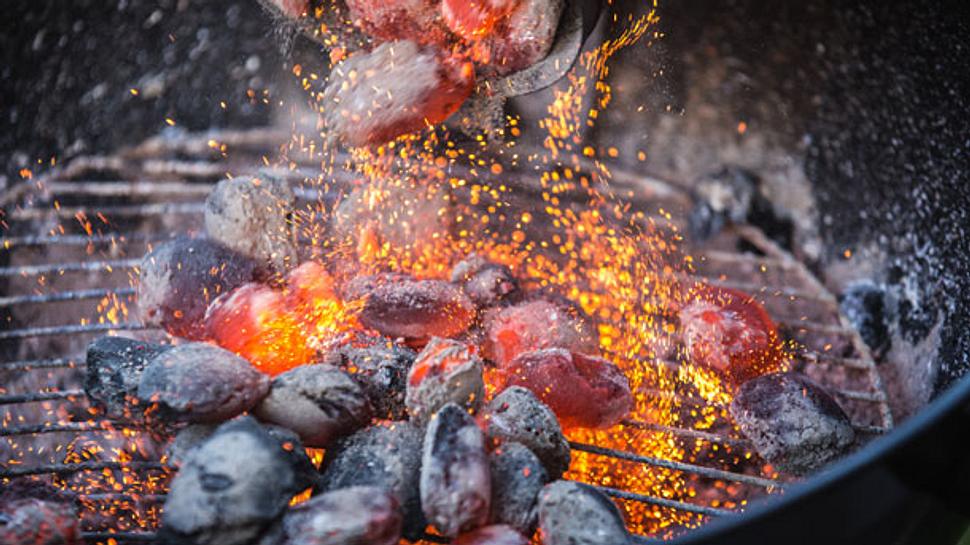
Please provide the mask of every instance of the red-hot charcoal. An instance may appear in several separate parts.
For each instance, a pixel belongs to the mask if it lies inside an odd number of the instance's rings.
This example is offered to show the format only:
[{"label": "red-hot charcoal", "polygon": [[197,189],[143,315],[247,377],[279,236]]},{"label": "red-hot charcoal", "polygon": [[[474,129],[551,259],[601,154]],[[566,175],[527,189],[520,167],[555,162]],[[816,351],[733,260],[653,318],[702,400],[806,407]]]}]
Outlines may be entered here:
[{"label": "red-hot charcoal", "polygon": [[504,76],[524,69],[542,60],[548,53],[554,41],[560,17],[563,10],[563,0],[521,0],[509,15],[498,22],[492,32],[473,42],[472,52],[474,57],[483,64],[483,73],[488,76]]},{"label": "red-hot charcoal", "polygon": [[383,144],[399,136],[420,130],[443,121],[456,112],[473,91],[475,81],[474,64],[430,47],[423,47],[412,41],[386,42],[371,51],[355,53],[333,69],[320,106],[324,124],[331,137],[353,147]]},{"label": "red-hot charcoal", "polygon": [[545,299],[539,299],[492,311],[485,317],[486,337],[484,348],[485,355],[501,367],[505,367],[517,356],[525,352],[550,348],[562,348],[579,352],[594,352],[597,346],[596,334],[576,309],[572,309]]},{"label": "red-hot charcoal", "polygon": [[572,352],[562,349],[547,349],[523,353],[513,360],[504,370],[505,386],[521,386],[530,390],[552,409],[564,428],[608,428],[618,423],[632,408],[633,400],[627,379],[615,365],[604,359]]},{"label": "red-hot charcoal", "polygon": [[759,376],[780,370],[784,359],[784,350],[773,322],[765,310],[752,296],[733,289],[709,286],[702,286],[691,301],[684,306],[679,313],[680,325],[688,356],[692,363],[714,370],[734,384],[738,384]]},{"label": "red-hot charcoal", "polygon": [[363,325],[391,338],[402,337],[408,339],[425,340],[433,336],[452,337],[466,330],[475,318],[475,306],[462,290],[449,282],[438,280],[421,280],[406,278],[378,284],[366,297],[359,318]]},{"label": "red-hot charcoal", "polygon": [[308,8],[308,0],[270,0],[270,2],[282,12],[286,16],[292,18],[296,18],[306,13]]},{"label": "red-hot charcoal", "polygon": [[442,0],[441,5],[441,12],[445,23],[452,32],[469,41],[478,39],[489,33],[498,22],[509,15],[519,4],[521,0]]},{"label": "red-hot charcoal", "polygon": [[336,281],[321,263],[313,261],[309,261],[302,264],[287,275],[285,289],[287,306],[303,316],[315,314],[325,310],[340,301],[335,289]]},{"label": "red-hot charcoal", "polygon": [[483,364],[473,347],[457,341],[437,337],[432,339],[415,360],[408,374],[406,405],[413,419],[424,420],[430,417],[444,404],[454,402],[467,409],[477,409],[483,400],[484,388],[482,373]]},{"label": "red-hot charcoal", "polygon": [[206,329],[208,336],[220,346],[247,359],[260,371],[273,375],[310,362],[316,353],[310,346],[298,319],[286,304],[286,299],[281,292],[260,284],[252,283],[243,286],[213,302],[206,314]]},{"label": "red-hot charcoal", "polygon": [[452,39],[447,30],[442,23],[437,0],[347,0],[351,18],[358,27],[373,38],[379,41],[412,40],[424,44],[434,44],[445,47]]},{"label": "red-hot charcoal", "polygon": [[454,545],[528,545],[529,541],[511,527],[504,525],[494,525],[480,528],[459,536],[453,542]]}]

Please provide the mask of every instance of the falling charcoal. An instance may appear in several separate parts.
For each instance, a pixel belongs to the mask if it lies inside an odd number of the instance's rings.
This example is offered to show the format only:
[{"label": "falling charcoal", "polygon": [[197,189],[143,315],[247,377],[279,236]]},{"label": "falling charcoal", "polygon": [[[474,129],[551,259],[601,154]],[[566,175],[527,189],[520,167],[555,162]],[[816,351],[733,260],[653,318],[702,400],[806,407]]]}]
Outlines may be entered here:
[{"label": "falling charcoal", "polygon": [[451,542],[454,545],[529,545],[529,540],[510,526],[502,525],[494,525],[480,528],[461,535]]},{"label": "falling charcoal", "polygon": [[851,422],[842,409],[820,385],[797,373],[775,373],[756,378],[742,385],[730,406],[730,412],[744,435],[752,442],[759,455],[782,471],[800,475],[811,472],[845,453],[854,442],[855,436]]},{"label": "falling charcoal", "polygon": [[[164,505],[159,539],[160,543],[202,545],[244,545],[252,542],[284,511],[292,497],[312,484],[304,479],[303,466],[309,463],[298,440],[293,438],[282,443],[271,433],[249,417],[243,417],[221,425],[209,439],[191,452],[173,480]],[[297,456],[301,457],[303,464],[294,464]]]},{"label": "falling charcoal", "polygon": [[366,33],[379,41],[413,40],[426,44],[448,45],[450,39],[448,30],[441,24],[438,3],[433,0],[347,0],[347,5],[350,9],[349,18]]},{"label": "falling charcoal", "polygon": [[591,486],[570,481],[559,480],[548,485],[539,493],[539,525],[543,545],[624,545],[632,542],[622,517],[614,502],[608,497]]},{"label": "falling charcoal", "polygon": [[325,363],[338,366],[350,373],[357,382],[362,386],[370,401],[376,417],[392,420],[403,420],[406,416],[405,396],[408,373],[417,355],[411,350],[380,337],[371,337],[343,345],[327,354],[324,359]]},{"label": "falling charcoal", "polygon": [[160,354],[150,361],[143,373],[138,388],[138,399],[144,403],[157,403],[160,415],[164,419],[203,423],[212,423],[226,420],[250,409],[268,394],[271,379],[257,371],[244,359],[218,347],[203,343],[190,343],[177,346]]},{"label": "falling charcoal", "polygon": [[475,313],[474,304],[459,288],[448,282],[437,280],[404,279],[379,284],[367,295],[359,317],[363,325],[391,338],[427,339],[433,336],[452,337],[464,331],[472,324]]},{"label": "falling charcoal", "polygon": [[490,262],[480,255],[472,254],[453,268],[451,275],[451,281],[461,286],[470,299],[480,308],[487,308],[515,298],[519,293],[519,284],[508,267]]},{"label": "falling charcoal", "polygon": [[215,424],[193,424],[185,427],[178,431],[174,438],[165,451],[165,462],[170,466],[176,468],[180,467],[185,461],[191,451],[205,442],[215,431],[219,426]]},{"label": "falling charcoal", "polygon": [[539,299],[492,311],[485,317],[486,337],[484,348],[485,355],[501,367],[505,366],[521,353],[548,348],[562,348],[578,352],[593,353],[597,350],[598,344],[595,332],[583,318],[576,309],[568,308],[563,304],[544,299]]},{"label": "falling charcoal", "polygon": [[400,507],[394,496],[381,488],[366,486],[358,486],[328,492],[317,496],[292,508],[285,514],[282,526],[284,535],[281,545],[395,545],[400,541],[402,522]]},{"label": "falling charcoal", "polygon": [[30,480],[17,480],[3,485],[0,489],[0,542],[4,545],[82,545],[81,530],[77,512],[71,500],[62,496],[60,490],[39,482]]},{"label": "falling charcoal", "polygon": [[700,285],[691,299],[679,312],[680,325],[690,362],[717,372],[733,384],[739,384],[754,377],[779,370],[784,358],[784,350],[774,324],[764,308],[752,296],[737,290],[709,285]]},{"label": "falling charcoal", "polygon": [[467,409],[475,409],[481,404],[484,395],[483,362],[476,354],[474,347],[457,341],[434,337],[418,355],[408,375],[406,402],[409,414],[418,421],[424,421],[441,407],[450,402],[456,403]]},{"label": "falling charcoal", "polygon": [[502,444],[517,442],[523,444],[541,460],[550,478],[555,479],[560,477],[569,467],[571,456],[570,447],[561,430],[559,423],[551,409],[540,401],[530,390],[520,387],[514,386],[506,389],[492,399],[484,411],[484,419],[486,426],[486,432],[490,440]]},{"label": "falling charcoal", "polygon": [[162,345],[137,341],[121,337],[106,337],[97,338],[89,345],[87,351],[84,387],[85,392],[94,403],[104,409],[105,415],[111,418],[128,419],[139,419],[147,405],[134,403],[141,375],[149,360],[171,347]]},{"label": "falling charcoal", "polygon": [[382,44],[368,52],[361,51],[352,55],[334,68],[320,102],[324,124],[331,136],[352,147],[381,144],[404,134],[420,130],[443,121],[453,114],[470,95],[474,87],[474,68],[472,64],[433,48],[420,46],[412,41],[404,40]]},{"label": "falling charcoal", "polygon": [[426,526],[420,503],[419,482],[421,464],[422,430],[406,421],[373,425],[337,442],[335,446],[327,450],[323,463],[320,487],[324,491],[332,491],[353,486],[375,486],[392,494],[401,506],[404,517],[403,535],[409,539],[416,539],[420,537]]},{"label": "falling charcoal", "polygon": [[[485,64],[481,71],[490,77],[507,75],[527,68],[542,60],[549,52],[555,39],[565,0],[520,0],[517,7],[506,17],[499,21],[491,32],[474,42],[478,55]],[[459,0],[449,0],[450,4]]]},{"label": "falling charcoal", "polygon": [[483,525],[487,522],[491,497],[491,483],[484,436],[474,419],[460,405],[449,403],[436,413],[428,425],[424,441],[420,482],[420,493],[422,508],[427,519],[442,535],[452,537]]},{"label": "falling charcoal", "polygon": [[521,0],[488,0],[477,2],[469,2],[465,0],[443,0],[441,4],[441,11],[444,22],[452,32],[468,41],[474,41],[490,33],[497,23],[505,18],[520,4]]},{"label": "falling charcoal", "polygon": [[205,336],[203,321],[207,307],[216,297],[252,280],[256,264],[250,259],[210,240],[180,237],[161,244],[144,257],[139,267],[137,298],[140,315],[146,325],[162,327],[172,335],[193,340],[201,340]]},{"label": "falling charcoal", "polygon": [[535,531],[537,520],[536,504],[538,493],[548,481],[547,472],[536,455],[521,443],[505,442],[493,451],[490,458],[492,493],[490,523],[508,525],[524,535],[531,536]]},{"label": "falling charcoal", "polygon": [[552,409],[564,427],[597,428],[608,428],[618,423],[632,409],[633,401],[628,380],[616,366],[605,359],[571,352],[561,349],[549,349],[523,353],[513,360],[505,371],[505,384],[525,387],[533,392]]},{"label": "falling charcoal", "polygon": [[327,448],[333,441],[367,425],[371,414],[370,404],[362,388],[346,373],[337,368],[325,365],[309,365],[295,368],[278,376],[273,380],[269,394],[254,408],[253,413],[259,420],[288,428],[298,434],[303,444],[310,447]]},{"label": "falling charcoal", "polygon": [[294,228],[292,217],[296,200],[286,181],[264,173],[255,178],[224,180],[216,185],[206,199],[204,217],[206,233],[210,238],[243,255],[250,257],[264,270],[281,274],[296,265],[296,254]]}]

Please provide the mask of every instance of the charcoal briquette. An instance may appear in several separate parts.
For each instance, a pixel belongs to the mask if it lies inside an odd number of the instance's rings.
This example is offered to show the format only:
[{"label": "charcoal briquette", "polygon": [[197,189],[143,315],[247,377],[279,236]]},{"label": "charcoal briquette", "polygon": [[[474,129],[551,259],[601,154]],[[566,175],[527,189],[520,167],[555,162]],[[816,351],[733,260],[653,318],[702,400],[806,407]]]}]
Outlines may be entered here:
[{"label": "charcoal briquette", "polygon": [[548,474],[538,457],[522,444],[515,442],[506,442],[494,450],[490,456],[490,464],[492,491],[490,522],[494,524],[504,524],[527,536],[531,536],[534,532],[538,521],[536,505],[538,493],[548,481]]},{"label": "charcoal briquette", "polygon": [[361,386],[367,395],[374,410],[375,417],[391,420],[403,420],[406,416],[405,396],[406,392],[407,376],[416,356],[415,352],[406,347],[396,344],[385,338],[373,337],[345,344],[325,355],[324,363],[338,366],[348,372]]},{"label": "charcoal briquette", "polygon": [[493,525],[480,528],[461,535],[451,542],[454,545],[529,545],[529,540],[524,536],[511,527],[506,525]]},{"label": "charcoal briquette", "polygon": [[538,508],[540,533],[544,545],[623,545],[632,543],[623,519],[615,503],[607,496],[591,486],[571,481],[560,480],[547,485],[539,494]]},{"label": "charcoal briquette", "polygon": [[449,403],[440,409],[429,422],[424,440],[420,481],[421,504],[428,521],[443,535],[453,537],[486,524],[488,519],[491,499],[491,480],[484,436],[474,419],[460,405]]},{"label": "charcoal briquette", "polygon": [[85,393],[95,404],[103,409],[106,417],[122,419],[139,419],[147,405],[135,402],[139,382],[143,371],[150,360],[171,347],[168,346],[134,340],[122,337],[105,336],[95,340],[87,347],[86,368],[84,383]]},{"label": "charcoal briquette", "polygon": [[453,402],[471,410],[476,410],[480,405],[484,397],[483,362],[472,346],[458,341],[434,337],[418,355],[408,374],[406,398],[406,405],[411,418],[423,423],[440,408],[447,403]]},{"label": "charcoal briquette", "polygon": [[750,380],[742,385],[730,406],[730,412],[741,431],[752,443],[759,455],[782,471],[798,475],[805,474],[815,470],[847,452],[854,442],[855,434],[849,418],[835,400],[818,384],[801,374],[788,372],[770,374]]},{"label": "charcoal briquette", "polygon": [[399,338],[425,340],[433,336],[451,337],[465,331],[475,318],[475,305],[457,286],[443,280],[421,280],[408,278],[380,283],[367,294],[359,316],[361,324],[391,338]]},{"label": "charcoal briquette", "polygon": [[543,463],[549,478],[557,479],[568,469],[571,458],[571,450],[554,413],[529,390],[518,386],[514,386],[506,389],[494,397],[483,412],[486,432],[490,441],[500,444],[515,442],[521,443],[534,453]]},{"label": "charcoal briquette", "polygon": [[201,423],[221,422],[249,410],[268,394],[271,379],[254,369],[245,359],[218,347],[204,343],[189,343],[176,346],[159,354],[148,363],[141,377],[138,388],[138,398],[141,403],[157,404],[159,416],[167,420]]},{"label": "charcoal briquette", "polygon": [[318,495],[290,509],[285,515],[282,522],[283,534],[282,545],[395,545],[400,542],[402,523],[401,511],[395,496],[384,489],[368,486],[358,486],[336,490]]},{"label": "charcoal briquette", "polygon": [[255,261],[208,239],[193,239],[181,237],[160,244],[144,257],[139,267],[139,278],[136,293],[141,320],[147,325],[162,327],[172,335],[192,340],[202,340],[205,335],[203,319],[208,306],[216,297],[254,279]]},{"label": "charcoal briquette", "polygon": [[269,393],[253,410],[253,414],[262,421],[288,428],[298,434],[303,444],[310,447],[326,448],[336,439],[347,435],[367,425],[371,415],[370,404],[362,388],[345,372],[332,366],[319,364],[298,367],[279,375],[273,380]]}]

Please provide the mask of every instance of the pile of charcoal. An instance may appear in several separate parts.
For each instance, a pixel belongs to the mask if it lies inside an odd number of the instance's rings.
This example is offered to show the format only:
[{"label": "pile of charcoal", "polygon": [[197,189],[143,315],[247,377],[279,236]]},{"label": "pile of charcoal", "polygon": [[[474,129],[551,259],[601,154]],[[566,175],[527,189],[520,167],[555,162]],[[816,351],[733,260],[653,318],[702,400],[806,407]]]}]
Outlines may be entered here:
[{"label": "pile of charcoal", "polygon": [[[422,538],[429,531],[464,545],[507,545],[529,542],[537,528],[544,544],[618,544],[630,539],[615,504],[595,488],[560,479],[570,466],[570,448],[562,428],[608,428],[620,423],[634,405],[627,377],[614,364],[599,356],[599,341],[593,322],[571,301],[538,289],[527,290],[509,268],[473,254],[453,267],[449,280],[390,273],[339,277],[326,262],[298,264],[287,216],[292,213],[293,196],[284,182],[256,178],[221,182],[206,201],[206,238],[177,238],[156,247],[142,261],[138,294],[142,319],[182,339],[170,346],[116,337],[101,337],[88,347],[85,391],[110,419],[150,423],[173,436],[165,460],[178,470],[165,504],[160,536],[170,542],[213,545],[324,543],[382,544]],[[774,327],[762,308],[741,293],[710,287],[680,310],[681,330],[692,359],[739,385],[730,411],[761,455],[787,471],[806,473],[842,453],[853,440],[852,428],[841,408],[819,387],[799,374],[780,372]],[[355,302],[349,330],[327,343],[313,344],[300,326],[302,315],[328,301]],[[314,467],[304,448],[326,449],[321,467]],[[290,508],[292,497],[309,490],[311,499]],[[280,328],[292,332],[261,345]],[[283,368],[265,364],[274,357],[285,361]]]},{"label": "pile of charcoal", "polygon": [[[508,268],[474,255],[456,265],[449,280],[420,278],[398,273],[356,276],[335,284],[325,262],[296,263],[285,220],[292,198],[285,185],[266,178],[223,182],[210,194],[206,208],[206,238],[177,238],[156,246],[142,261],[138,291],[141,318],[181,339],[170,346],[117,337],[101,337],[88,346],[85,391],[109,418],[148,423],[172,436],[165,462],[177,470],[165,503],[159,536],[165,542],[219,545],[266,544],[390,544],[432,533],[466,545],[525,545],[540,527],[543,543],[624,543],[630,538],[615,503],[592,487],[560,479],[570,465],[570,448],[561,426],[606,428],[615,425],[630,411],[633,400],[626,377],[613,363],[597,356],[598,340],[589,318],[567,299],[537,291],[528,293]],[[353,330],[318,348],[304,363],[266,373],[243,356],[248,348],[234,339],[269,334],[259,328],[263,314],[295,314],[317,297],[357,301]],[[320,468],[313,466],[305,447],[326,449]],[[305,351],[286,344],[277,347],[284,359]],[[487,395],[485,373],[494,375],[495,395]],[[310,499],[290,507],[293,497],[312,489]],[[306,343],[298,334],[288,341]]]}]

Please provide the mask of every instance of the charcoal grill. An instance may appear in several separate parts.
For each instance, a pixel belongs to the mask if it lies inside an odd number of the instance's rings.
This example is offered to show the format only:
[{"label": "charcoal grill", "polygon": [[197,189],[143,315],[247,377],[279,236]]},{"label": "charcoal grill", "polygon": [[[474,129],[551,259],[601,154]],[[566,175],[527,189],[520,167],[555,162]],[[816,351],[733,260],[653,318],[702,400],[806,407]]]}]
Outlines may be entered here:
[{"label": "charcoal grill", "polygon": [[[290,135],[269,130],[160,136],[116,155],[81,158],[4,194],[0,203],[6,212],[0,278],[7,287],[0,303],[5,322],[0,331],[0,370],[5,388],[0,393],[0,453],[8,459],[12,451],[34,447],[23,463],[0,466],[0,480],[28,476],[64,478],[93,472],[120,471],[163,479],[167,471],[158,459],[63,461],[63,446],[82,435],[119,433],[115,426],[89,414],[86,398],[79,386],[85,345],[97,335],[122,333],[155,340],[166,335],[120,313],[114,321],[97,321],[99,307],[114,299],[134,307],[130,276],[148,246],[181,233],[200,230],[204,199],[212,185],[227,174],[244,175],[285,144]],[[786,335],[804,345],[805,372],[830,388],[851,417],[855,428],[868,438],[892,430],[893,418],[870,351],[841,314],[837,300],[807,269],[755,227],[740,226],[725,234],[716,246],[747,248],[734,252],[695,247],[696,278],[758,294]],[[784,493],[797,479],[762,473],[763,462],[756,459],[732,467],[670,460],[572,442],[573,452],[583,456],[614,458],[683,473],[699,487],[713,491],[729,488],[746,503],[767,495]],[[616,171],[610,187],[642,210],[685,212],[689,201],[684,184],[639,173]],[[731,517],[737,513],[709,493],[689,502],[645,495],[634,491],[600,487],[608,494],[624,502],[637,502],[711,519]],[[164,501],[164,494],[122,489],[81,496],[89,516],[100,502],[128,501],[133,508],[150,511]],[[681,439],[749,450],[742,437],[628,421],[624,425],[668,433]],[[84,537],[92,542],[152,542],[152,528],[133,525],[92,527],[88,521]],[[319,168],[307,157],[275,172],[289,180],[304,203],[333,198],[301,183]],[[664,212],[649,217],[676,227],[681,220]],[[229,160],[217,152],[223,144],[229,151]],[[136,435],[146,431],[128,428],[124,433]],[[689,403],[704,403],[699,399],[683,399]]]}]

